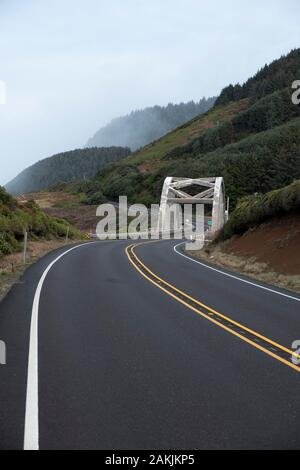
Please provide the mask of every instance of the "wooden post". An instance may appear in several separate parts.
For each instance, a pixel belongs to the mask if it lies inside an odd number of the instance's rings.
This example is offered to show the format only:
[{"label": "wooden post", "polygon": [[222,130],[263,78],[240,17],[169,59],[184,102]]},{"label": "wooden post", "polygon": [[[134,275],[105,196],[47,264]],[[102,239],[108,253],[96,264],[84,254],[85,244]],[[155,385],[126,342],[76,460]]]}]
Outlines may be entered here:
[{"label": "wooden post", "polygon": [[28,234],[26,230],[24,232],[24,240],[23,257],[23,263],[25,266],[27,258],[28,241]]}]

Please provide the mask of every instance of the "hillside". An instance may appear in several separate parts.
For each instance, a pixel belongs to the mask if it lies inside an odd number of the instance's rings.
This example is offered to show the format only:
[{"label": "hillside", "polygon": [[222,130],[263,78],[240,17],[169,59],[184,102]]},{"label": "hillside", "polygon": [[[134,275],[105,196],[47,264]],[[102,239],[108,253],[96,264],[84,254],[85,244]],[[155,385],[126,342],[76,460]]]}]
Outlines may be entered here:
[{"label": "hillside", "polygon": [[284,215],[298,212],[300,215],[300,179],[287,186],[280,189],[274,190],[263,195],[259,194],[250,196],[240,199],[235,209],[232,213],[229,220],[224,228],[224,238],[227,239],[235,235],[241,235],[250,229],[275,217],[280,217]]},{"label": "hillside", "polygon": [[[300,291],[300,257],[294,254],[300,252],[300,213],[294,212],[283,213],[279,216],[270,218],[265,222],[248,231],[243,236],[231,238],[224,247],[224,252],[233,255],[251,259],[255,258],[256,262],[265,264],[264,269],[284,275],[297,276],[298,280],[298,287]],[[293,289],[293,286],[284,285]]]},{"label": "hillside", "polygon": [[93,177],[99,169],[110,163],[115,162],[129,155],[131,151],[127,148],[117,147],[112,147],[108,148],[100,148],[78,149],[58,154],[40,161],[21,172],[19,175],[6,185],[6,190],[13,194],[21,194],[45,189],[62,182],[64,183]]},{"label": "hillside", "polygon": [[265,67],[243,85],[231,85],[223,90],[214,107],[203,115],[199,116],[114,165],[100,171],[96,177],[105,196],[116,200],[119,195],[128,194],[129,200],[147,203],[158,202],[163,181],[166,176],[182,176],[190,177],[224,175],[227,192],[231,199],[231,206],[234,207],[240,197],[257,192],[262,193],[287,185],[295,179],[300,178],[300,107],[293,104],[291,100],[291,83],[300,76],[300,49],[296,49]]},{"label": "hillside", "polygon": [[70,190],[71,188],[67,187],[68,191],[64,191],[62,186],[58,191],[46,191],[31,193],[17,197],[18,202],[22,205],[31,200],[34,200],[38,207],[42,209],[47,214],[54,217],[63,219],[79,230],[84,233],[95,233],[97,224],[100,218],[96,216],[96,210],[101,201],[97,199],[97,204],[86,203],[86,199],[85,195],[78,191],[76,192]]},{"label": "hillside", "polygon": [[240,200],[225,227],[223,237],[213,244],[194,254],[195,256],[269,283],[300,292],[300,259],[298,255],[300,248],[300,179],[287,187],[269,192],[264,195],[248,196]]},{"label": "hillside", "polygon": [[191,101],[187,103],[173,104],[169,104],[165,107],[157,106],[151,107],[141,110],[134,111],[127,115],[114,119],[104,127],[98,130],[94,136],[88,141],[87,146],[105,147],[115,145],[132,148],[130,149],[135,150],[155,140],[193,118],[209,110],[214,104],[216,98],[203,98],[198,102]]},{"label": "hillside", "polygon": [[52,217],[44,213],[33,201],[29,201],[21,205],[12,197],[6,192],[4,188],[0,187],[0,257],[19,251],[22,247],[24,229],[28,231],[30,239],[37,240],[48,239],[57,239],[65,237],[69,229],[69,238],[80,238],[81,234],[68,223],[65,220]]},{"label": "hillside", "polygon": [[291,51],[289,54],[278,59],[260,69],[254,76],[250,78],[242,85],[238,84],[229,86],[223,89],[215,104],[218,105],[222,105],[232,101],[237,101],[246,97],[250,97],[255,100],[271,94],[278,90],[291,87],[293,81],[299,77],[300,59],[300,48]]}]

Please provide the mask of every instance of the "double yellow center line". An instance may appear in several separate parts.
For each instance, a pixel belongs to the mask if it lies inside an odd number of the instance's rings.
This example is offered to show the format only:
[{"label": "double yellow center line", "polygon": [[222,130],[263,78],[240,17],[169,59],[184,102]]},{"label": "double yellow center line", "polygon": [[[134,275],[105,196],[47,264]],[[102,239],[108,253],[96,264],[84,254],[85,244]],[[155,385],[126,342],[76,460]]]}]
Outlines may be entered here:
[{"label": "double yellow center line", "polygon": [[126,253],[128,258],[131,263],[140,274],[157,287],[170,296],[198,314],[256,348],[300,373],[300,367],[292,362],[292,356],[300,359],[300,356],[296,354],[291,350],[280,344],[241,324],[215,310],[187,294],[154,273],[145,265],[137,255],[135,250],[140,244],[132,244],[126,248]]}]

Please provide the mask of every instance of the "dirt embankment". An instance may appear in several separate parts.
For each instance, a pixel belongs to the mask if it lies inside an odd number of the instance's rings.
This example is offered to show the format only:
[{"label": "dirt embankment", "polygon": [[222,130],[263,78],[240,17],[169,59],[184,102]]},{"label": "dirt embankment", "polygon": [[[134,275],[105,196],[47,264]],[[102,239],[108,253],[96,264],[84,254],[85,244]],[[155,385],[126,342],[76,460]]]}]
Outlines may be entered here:
[{"label": "dirt embankment", "polygon": [[295,291],[300,292],[300,213],[294,213],[273,219],[255,228],[251,229],[243,235],[238,237],[234,237],[226,242],[210,246],[195,254],[195,256],[223,266],[237,272],[243,273],[257,279]]},{"label": "dirt embankment", "polygon": [[244,236],[234,238],[229,241],[224,249],[224,252],[246,257],[255,257],[256,260],[267,264],[269,268],[281,274],[294,275],[300,275],[300,214],[290,214],[273,220],[247,232]]}]

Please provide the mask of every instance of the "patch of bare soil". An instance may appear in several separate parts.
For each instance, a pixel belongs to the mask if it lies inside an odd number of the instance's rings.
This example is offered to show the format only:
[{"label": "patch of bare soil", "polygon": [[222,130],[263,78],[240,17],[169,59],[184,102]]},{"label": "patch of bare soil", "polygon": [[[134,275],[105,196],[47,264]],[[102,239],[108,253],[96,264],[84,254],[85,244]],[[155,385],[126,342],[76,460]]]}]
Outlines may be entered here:
[{"label": "patch of bare soil", "polygon": [[300,292],[300,214],[291,214],[272,220],[255,228],[250,230],[242,236],[238,237],[234,237],[228,241],[223,243],[213,244],[194,254],[194,256],[224,267],[236,272],[244,274],[250,277],[294,291]]},{"label": "patch of bare soil", "polygon": [[241,237],[237,237],[229,241],[224,250],[224,252],[246,257],[255,257],[256,260],[267,264],[269,268],[281,274],[296,275],[300,275],[300,214],[288,214],[290,215],[280,217],[249,231]]}]

